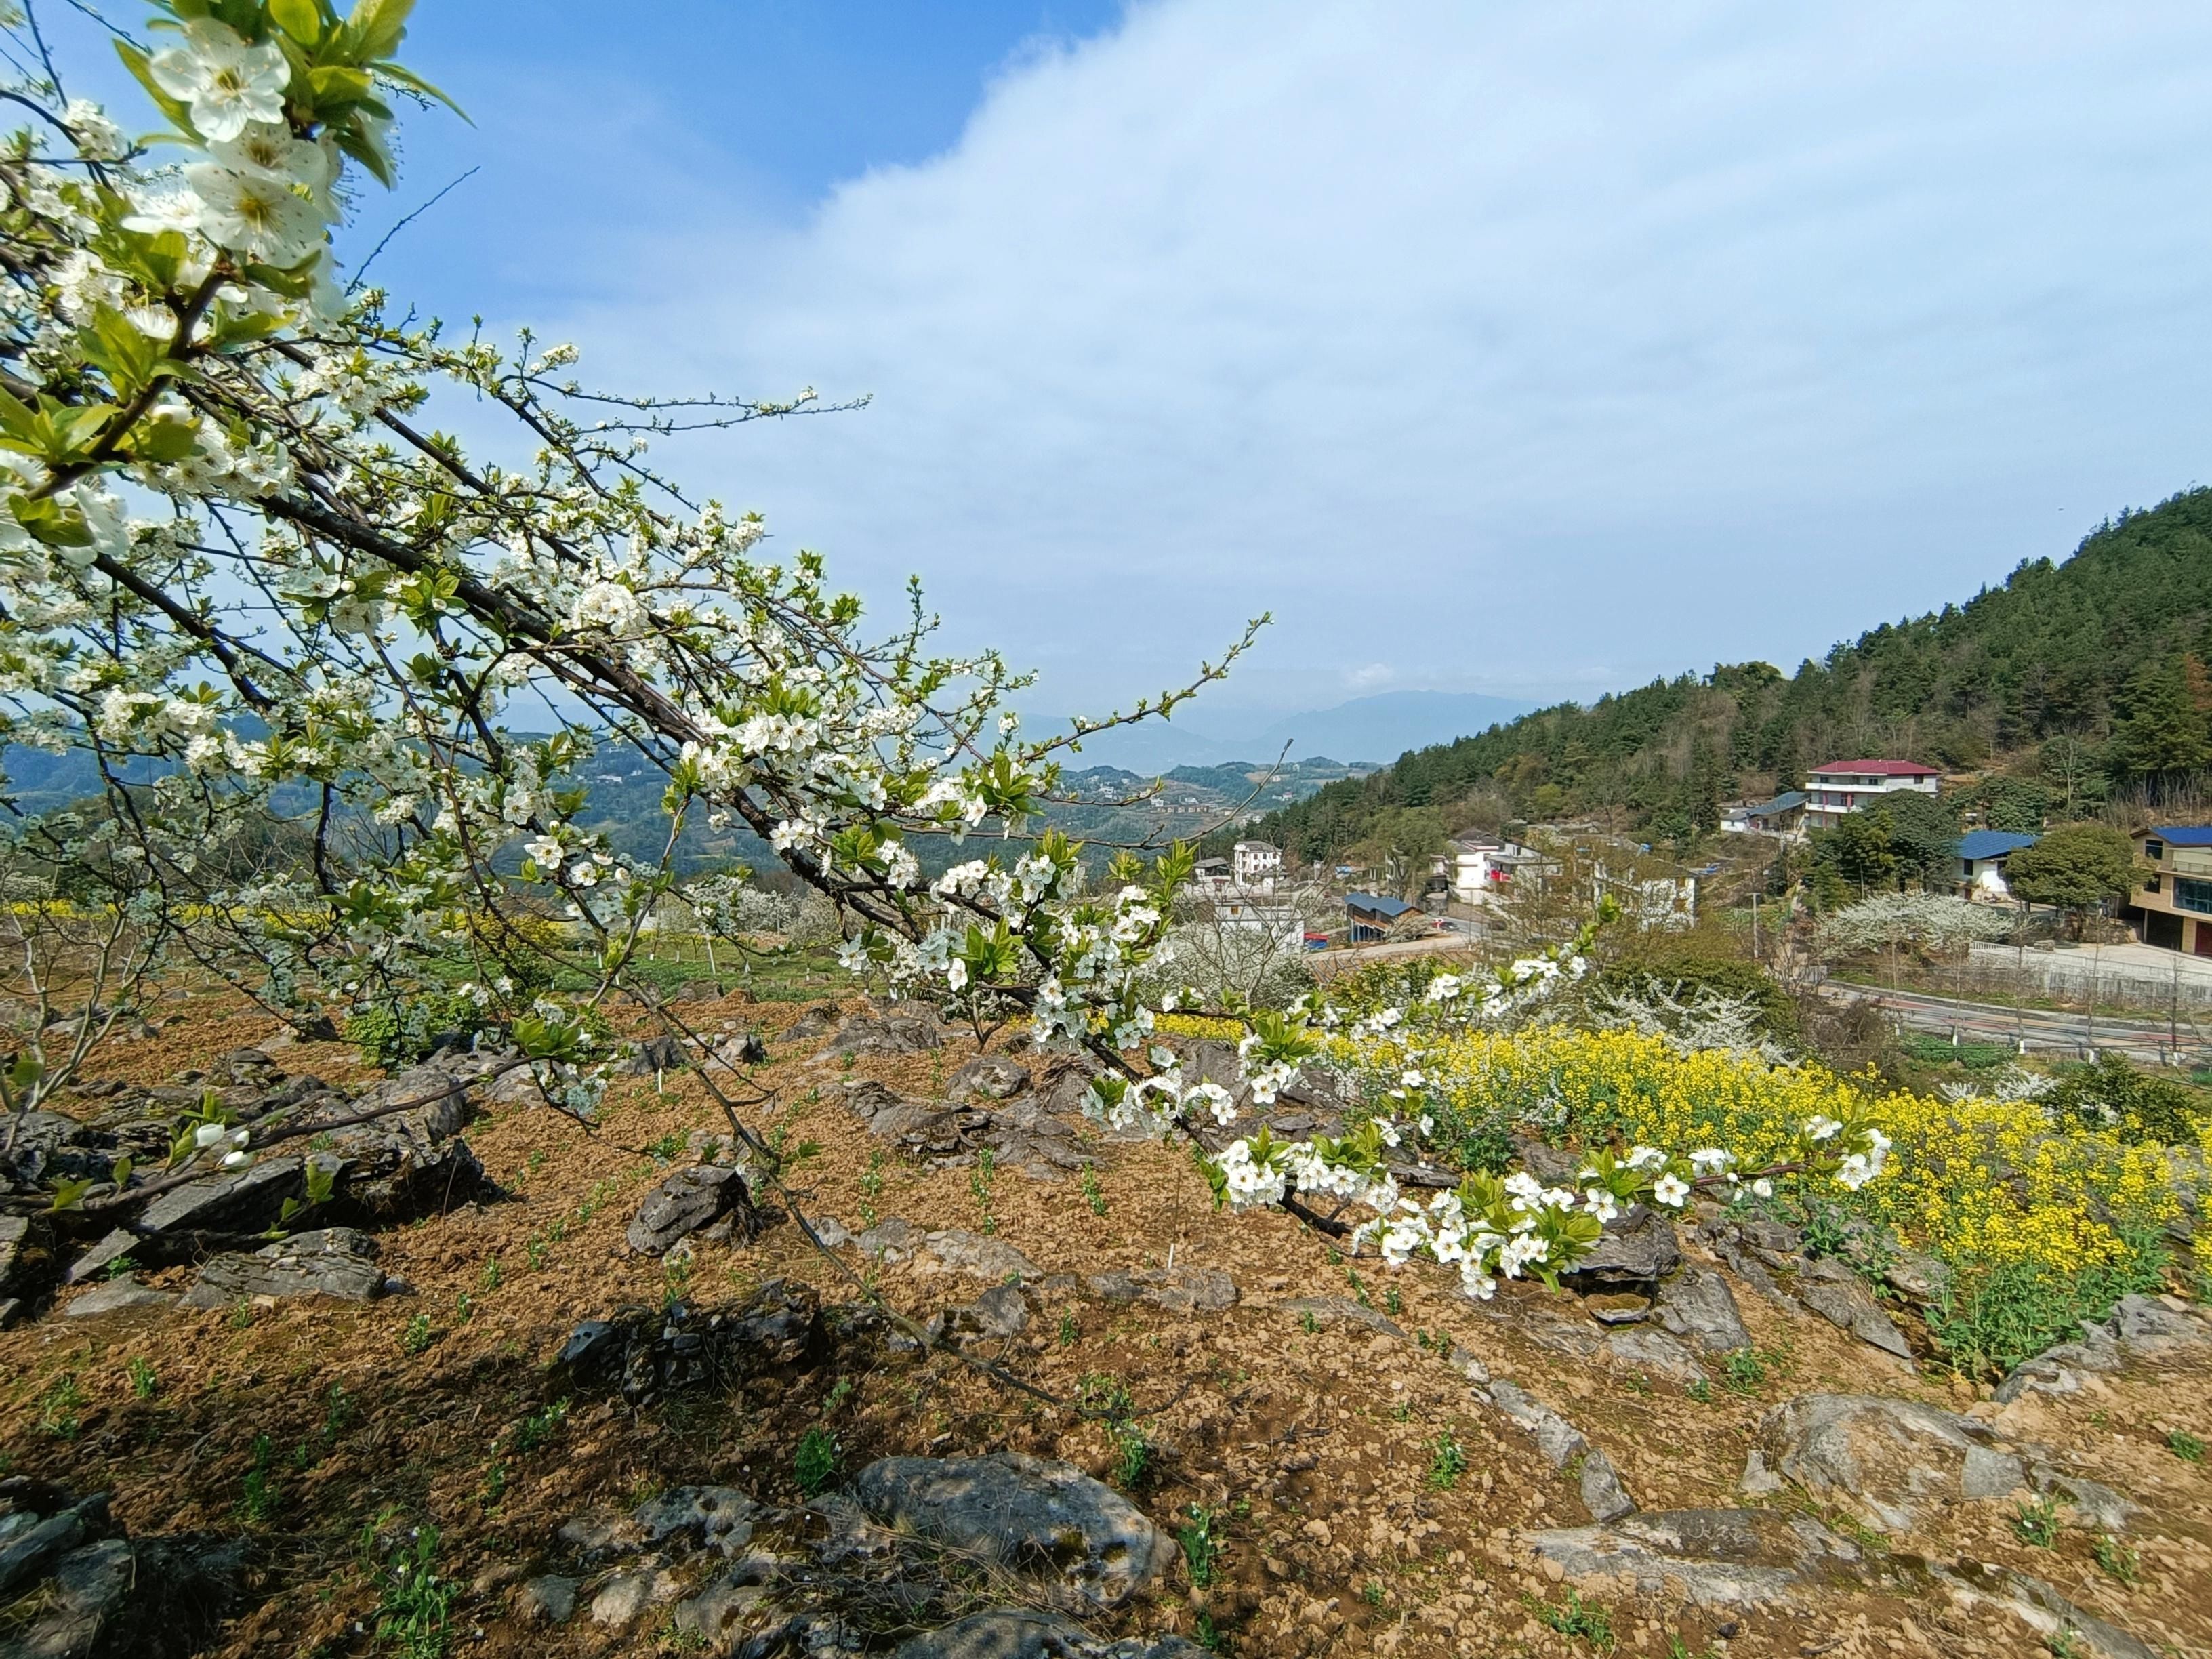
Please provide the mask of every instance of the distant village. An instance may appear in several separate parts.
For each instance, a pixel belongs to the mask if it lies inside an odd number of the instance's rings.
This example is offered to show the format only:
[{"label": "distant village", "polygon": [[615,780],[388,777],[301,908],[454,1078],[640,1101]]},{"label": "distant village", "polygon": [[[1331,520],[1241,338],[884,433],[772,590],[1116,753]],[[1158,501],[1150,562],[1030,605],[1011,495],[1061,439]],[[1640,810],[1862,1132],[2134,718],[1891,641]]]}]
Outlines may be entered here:
[{"label": "distant village", "polygon": [[[1645,927],[1685,929],[1696,924],[1701,902],[1718,885],[1739,905],[1774,866],[1776,854],[1903,792],[1936,797],[1944,787],[1940,768],[1893,759],[1848,759],[1811,769],[1804,787],[1723,809],[1721,851],[1703,864],[1686,864],[1590,822],[1511,826],[1512,833],[1464,829],[1430,859],[1424,880],[1397,860],[1289,871],[1281,848],[1261,841],[1238,841],[1228,855],[1199,862],[1193,892],[1222,929],[1255,931],[1311,951],[1356,949],[1425,940],[1470,944],[1493,932],[1513,903],[1569,881],[1577,902],[1608,896]],[[2139,881],[2116,915],[2137,942],[2168,951],[2212,958],[2212,824],[2142,827],[2133,833]],[[1952,890],[1960,897],[1997,906],[2018,903],[2005,878],[2008,860],[2041,840],[2040,834],[1969,827],[1955,840]]]}]

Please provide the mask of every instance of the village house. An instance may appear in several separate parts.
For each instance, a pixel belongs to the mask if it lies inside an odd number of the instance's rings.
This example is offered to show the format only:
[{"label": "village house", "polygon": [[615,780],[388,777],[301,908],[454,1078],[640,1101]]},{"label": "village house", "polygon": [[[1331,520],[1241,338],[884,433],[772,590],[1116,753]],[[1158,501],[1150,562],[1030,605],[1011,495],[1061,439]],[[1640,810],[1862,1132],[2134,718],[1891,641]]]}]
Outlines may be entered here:
[{"label": "village house", "polygon": [[1237,886],[1248,889],[1271,889],[1273,882],[1283,872],[1283,855],[1280,849],[1265,842],[1240,841],[1232,848],[1232,878]]},{"label": "village house", "polygon": [[2212,957],[2212,826],[2163,826],[2132,832],[2138,859],[2139,883],[2121,912],[2122,919],[2136,927],[2143,944]]},{"label": "village house", "polygon": [[1788,790],[1765,802],[1747,803],[1724,809],[1719,827],[1723,833],[1747,834],[1757,833],[1791,838],[1800,833],[1808,802],[1805,792]]},{"label": "village house", "polygon": [[1355,891],[1346,895],[1346,902],[1351,944],[1373,943],[1389,938],[1395,926],[1410,915],[1417,915],[1419,908],[1399,898]]},{"label": "village house", "polygon": [[1503,893],[1516,872],[1540,872],[1547,862],[1543,855],[1528,847],[1499,837],[1470,830],[1451,839],[1433,864],[1433,875],[1442,879],[1455,901],[1471,906],[1489,904]]},{"label": "village house", "polygon": [[1886,795],[1905,791],[1933,795],[1938,793],[1940,769],[1915,763],[1888,760],[1866,759],[1837,762],[1813,769],[1808,776],[1803,822],[1808,829],[1832,829],[1846,815],[1862,810]]},{"label": "village house", "polygon": [[1961,836],[1956,850],[1960,863],[1960,893],[1962,897],[2008,902],[2012,896],[2004,875],[2005,864],[2012,854],[2035,844],[2039,837],[2034,835],[1977,830]]}]

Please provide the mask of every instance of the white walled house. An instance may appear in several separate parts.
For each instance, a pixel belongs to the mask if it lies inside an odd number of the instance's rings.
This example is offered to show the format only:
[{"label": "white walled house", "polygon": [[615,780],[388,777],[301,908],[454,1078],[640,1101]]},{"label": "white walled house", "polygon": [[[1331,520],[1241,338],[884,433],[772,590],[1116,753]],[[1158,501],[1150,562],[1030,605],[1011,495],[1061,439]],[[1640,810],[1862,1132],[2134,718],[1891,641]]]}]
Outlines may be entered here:
[{"label": "white walled house", "polygon": [[1470,833],[1452,839],[1433,867],[1436,874],[1443,877],[1454,899],[1468,905],[1485,905],[1494,902],[1508,887],[1517,872],[1539,870],[1546,862],[1542,854],[1526,846],[1501,838]]},{"label": "white walled house", "polygon": [[1831,829],[1845,816],[1873,804],[1886,795],[1903,792],[1936,795],[1941,775],[1939,769],[1915,763],[1870,759],[1837,762],[1813,769],[1808,775],[1804,822],[1808,829]]},{"label": "white walled house", "polygon": [[1232,850],[1231,878],[1237,886],[1248,889],[1270,887],[1283,871],[1283,855],[1280,850],[1270,844],[1255,842],[1237,842]]},{"label": "white walled house", "polygon": [[2033,835],[1978,830],[1961,836],[1958,847],[1961,897],[2008,902],[2012,896],[2004,874],[2005,864],[2012,854],[2035,844],[2040,837]]}]

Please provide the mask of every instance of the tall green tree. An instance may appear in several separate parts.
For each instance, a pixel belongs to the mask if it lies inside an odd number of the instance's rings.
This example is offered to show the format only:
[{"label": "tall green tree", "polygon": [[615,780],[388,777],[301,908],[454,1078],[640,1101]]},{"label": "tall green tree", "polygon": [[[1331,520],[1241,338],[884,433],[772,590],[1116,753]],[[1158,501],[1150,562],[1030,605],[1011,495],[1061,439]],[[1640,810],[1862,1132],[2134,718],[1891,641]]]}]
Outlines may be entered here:
[{"label": "tall green tree", "polygon": [[2114,725],[2113,759],[2129,777],[2165,780],[2203,768],[2212,759],[2212,741],[2208,741],[2206,718],[2192,700],[2182,664],[2171,660],[2144,665],[2130,678],[2124,696],[2128,712]]},{"label": "tall green tree", "polygon": [[2101,824],[2075,823],[2053,829],[2034,845],[2011,854],[2006,867],[2006,882],[2014,895],[2029,902],[2051,905],[2068,914],[2075,922],[2091,908],[2130,892],[2137,878],[2131,842],[2117,830]]}]

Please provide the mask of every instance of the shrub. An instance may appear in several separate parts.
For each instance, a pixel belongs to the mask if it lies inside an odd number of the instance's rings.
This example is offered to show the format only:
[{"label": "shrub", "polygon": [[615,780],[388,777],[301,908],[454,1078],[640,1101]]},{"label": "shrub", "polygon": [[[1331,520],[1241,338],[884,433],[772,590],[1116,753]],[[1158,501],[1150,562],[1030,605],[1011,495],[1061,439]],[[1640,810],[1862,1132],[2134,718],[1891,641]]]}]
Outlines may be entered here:
[{"label": "shrub", "polygon": [[2184,1145],[2197,1139],[2204,1116],[2202,1097],[2180,1083],[2140,1070],[2120,1055],[2107,1051],[2092,1065],[2069,1069],[2049,1099],[2051,1108],[2090,1128],[2112,1128],[2125,1142]]}]

